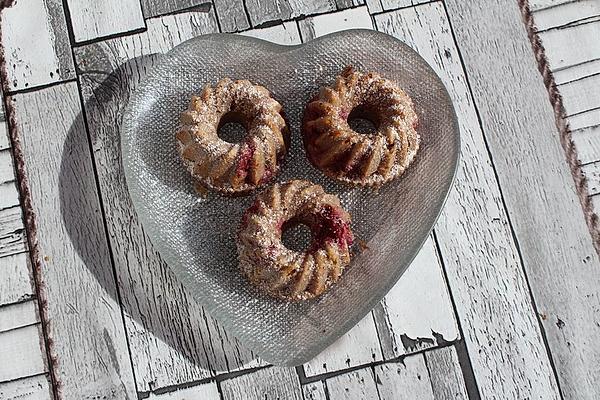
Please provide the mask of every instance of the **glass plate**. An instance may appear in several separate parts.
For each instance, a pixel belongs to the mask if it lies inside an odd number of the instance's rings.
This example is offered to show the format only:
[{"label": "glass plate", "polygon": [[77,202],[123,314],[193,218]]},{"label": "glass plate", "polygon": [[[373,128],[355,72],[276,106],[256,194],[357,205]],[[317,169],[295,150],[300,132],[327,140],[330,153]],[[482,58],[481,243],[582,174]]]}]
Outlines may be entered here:
[{"label": "glass plate", "polygon": [[[153,243],[163,258],[198,301],[231,333],[265,360],[277,365],[299,365],[313,358],[364,317],[382,298],[401,276],[417,253],[431,230],[442,207],[454,177],[459,155],[459,132],[453,107],[445,87],[429,65],[413,50],[393,37],[371,30],[351,30],[328,35],[299,46],[282,46],[250,37],[222,34],[201,36],[185,42],[165,54],[131,98],[124,116],[121,141],[126,180],[136,211]],[[254,195],[230,199],[211,192],[205,199],[195,192],[190,175],[184,168],[177,151],[174,135],[180,113],[187,108],[190,98],[207,83],[215,84],[222,77],[243,78],[267,87],[282,104],[290,125],[292,145],[277,181],[302,178],[321,184],[327,192],[336,193],[353,218],[352,229],[361,246],[353,248],[355,256],[339,282],[317,300],[292,303],[275,300],[256,291],[238,271],[235,235],[242,213],[253,201]],[[300,134],[300,121],[304,107],[321,86],[330,84],[348,64],[362,71],[375,71],[396,82],[413,98],[420,120],[421,148],[414,162],[403,176],[377,190],[348,188],[332,181],[310,165],[305,156]]]}]

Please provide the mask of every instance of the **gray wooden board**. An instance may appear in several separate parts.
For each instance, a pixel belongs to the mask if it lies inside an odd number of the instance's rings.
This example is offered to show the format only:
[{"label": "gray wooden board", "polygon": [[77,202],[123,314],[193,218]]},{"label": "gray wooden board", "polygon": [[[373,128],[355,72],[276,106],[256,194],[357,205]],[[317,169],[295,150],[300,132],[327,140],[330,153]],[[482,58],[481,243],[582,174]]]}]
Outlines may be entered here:
[{"label": "gray wooden board", "polygon": [[255,0],[245,0],[246,7],[250,18],[250,22],[253,27],[259,26],[274,21],[282,21],[304,15],[323,13],[336,10],[336,5],[334,0],[316,0],[312,1],[304,0],[283,0],[274,2]]},{"label": "gray wooden board", "polygon": [[6,209],[0,210],[0,257],[6,256],[23,252],[27,250],[27,246],[25,234],[25,228],[23,224],[21,208],[19,206],[15,206]]},{"label": "gray wooden board", "polygon": [[294,368],[269,367],[251,373],[222,381],[220,385],[222,392],[223,400],[275,400],[279,399],[294,400],[302,400],[303,396],[298,377]]},{"label": "gray wooden board", "polygon": [[[593,366],[600,365],[600,349],[591,345],[600,333],[599,309],[600,263],[584,220],[581,209],[553,120],[553,111],[547,99],[548,95],[540,78],[516,3],[502,5],[494,1],[471,3],[448,0],[447,5],[455,35],[459,43],[472,91],[512,223],[537,308],[545,317],[541,321],[558,376],[562,393],[566,399],[600,398],[600,369]],[[554,386],[550,372],[532,368],[527,370],[529,377],[536,373],[546,388]],[[578,49],[585,45],[585,39],[572,44]],[[589,34],[588,41],[597,40],[598,35]],[[598,22],[587,27],[598,30]],[[505,96],[490,96],[490,92],[501,94]]]},{"label": "gray wooden board", "polygon": [[202,8],[211,6],[210,0],[141,0],[141,4],[144,17],[147,18],[184,11],[185,10],[190,11],[198,7]]},{"label": "gray wooden board", "polygon": [[47,374],[42,374],[3,383],[0,383],[0,398],[4,400],[50,400],[54,398],[52,394],[49,380]]},{"label": "gray wooden board", "polygon": [[0,333],[11,330],[38,323],[40,321],[36,309],[36,302],[33,300],[29,300],[1,307],[0,308]]},{"label": "gray wooden board", "polygon": [[55,372],[65,398],[135,398],[136,396],[121,311],[116,295],[116,289],[94,176],[88,139],[83,121],[77,85],[72,82],[14,96],[15,116],[22,145],[34,212],[36,217],[41,282],[44,286],[44,297],[47,302],[47,314],[50,321],[49,334],[54,346],[49,350],[59,359]]},{"label": "gray wooden board", "polygon": [[216,13],[220,24],[221,32],[234,32],[244,30],[250,28],[250,23],[244,8],[243,0],[213,0]]},{"label": "gray wooden board", "polygon": [[435,230],[471,362],[481,396],[488,399],[497,396],[509,398],[525,397],[559,398],[559,394],[532,303],[517,249],[502,201],[499,187],[468,88],[455,44],[449,35],[450,27],[442,3],[436,2],[375,16],[377,28],[400,38],[416,49],[428,61],[444,81],[456,108],[461,134],[462,159],[455,183]]},{"label": "gray wooden board", "polygon": [[0,283],[0,306],[20,302],[31,299],[34,294],[29,272],[29,253],[20,253],[8,256],[0,257]]},{"label": "gray wooden board", "polygon": [[8,362],[0,362],[0,382],[15,380],[46,372],[45,358],[40,344],[41,328],[39,324],[35,324],[11,330],[0,332],[0,360],[11,360]]},{"label": "gray wooden board", "polygon": [[585,164],[600,160],[600,124],[593,127],[583,129],[572,132],[572,138],[577,149],[578,156],[580,163]]},{"label": "gray wooden board", "polygon": [[424,355],[429,373],[433,394],[435,399],[446,399],[465,400],[469,399],[465,384],[465,382],[456,350],[454,346],[450,346],[426,351]]}]

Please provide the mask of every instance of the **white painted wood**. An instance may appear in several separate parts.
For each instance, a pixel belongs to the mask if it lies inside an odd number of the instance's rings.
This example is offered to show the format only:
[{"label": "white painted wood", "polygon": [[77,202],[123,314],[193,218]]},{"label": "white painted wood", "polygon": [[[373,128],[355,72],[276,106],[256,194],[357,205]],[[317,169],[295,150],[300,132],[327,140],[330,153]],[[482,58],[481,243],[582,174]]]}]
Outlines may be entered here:
[{"label": "white painted wood", "polygon": [[304,365],[305,375],[311,376],[344,369],[361,365],[380,360],[383,358],[374,322],[372,313],[368,313],[361,321],[334,343],[321,353]]},{"label": "white painted wood", "polygon": [[600,109],[600,74],[597,74],[565,84],[559,86],[558,88],[562,96],[565,109],[567,115],[578,114],[594,109]]},{"label": "white painted wood", "polygon": [[[2,118],[0,118],[0,151],[3,150],[7,149],[11,146],[10,142],[8,129],[8,125],[4,120],[4,114],[2,114]],[[3,110],[3,105],[2,108]]]},{"label": "white painted wood", "polygon": [[303,41],[306,42],[315,38],[329,33],[354,28],[373,29],[372,22],[366,6],[364,6],[337,12],[309,17],[298,22]]},{"label": "white painted wood", "polygon": [[36,309],[36,304],[34,300],[31,300],[23,302],[0,307],[0,333],[25,326],[34,324],[40,321]]},{"label": "white painted wood", "polygon": [[0,257],[6,256],[19,253],[26,251],[27,247],[25,234],[25,230],[22,219],[22,215],[20,207],[17,206],[1,210],[0,211]]},{"label": "white painted wood", "polygon": [[571,130],[575,130],[584,129],[600,125],[600,109],[595,109],[583,113],[569,116],[568,121]]},{"label": "white painted wood", "polygon": [[222,32],[234,32],[244,30],[250,28],[250,23],[244,8],[243,0],[213,0],[217,17],[219,21],[220,27]]},{"label": "white painted wood", "polygon": [[51,392],[51,388],[47,374],[43,374],[8,382],[0,383],[0,398],[4,400],[49,400],[53,399]]},{"label": "white painted wood", "polygon": [[[541,321],[558,376],[562,394],[567,399],[600,398],[600,369],[589,367],[600,364],[600,349],[590,345],[600,334],[600,324],[596,324],[600,307],[600,262],[582,215],[581,205],[574,189],[571,173],[564,159],[564,154],[553,119],[554,115],[531,53],[531,47],[519,17],[520,13],[516,3],[501,4],[489,0],[477,4],[448,0],[446,4],[457,40],[461,45],[461,52],[495,167],[509,213],[537,310],[548,317]],[[565,29],[565,31],[586,27],[597,30],[586,33],[597,36],[582,37],[572,44],[575,50],[597,41],[600,22]],[[534,374],[547,389],[552,374],[532,366],[526,370],[532,378]],[[502,96],[490,96],[490,93],[511,93],[509,102]],[[512,346],[516,343],[512,335],[502,336]],[[510,327],[514,333],[521,322]],[[600,46],[596,45],[596,52],[600,56]],[[476,374],[480,390],[481,378]],[[473,358],[473,351],[469,348],[469,355]],[[514,282],[507,282],[514,289]],[[506,61],[498,64],[498,58]]]},{"label": "white painted wood", "polygon": [[424,400],[434,400],[434,396],[427,368],[422,354],[417,354],[403,359],[402,362],[378,365],[374,367],[375,381],[376,381],[379,394],[381,400],[411,400],[415,399]]},{"label": "white painted wood", "polygon": [[16,181],[1,183],[0,186],[0,210],[8,208],[19,205],[20,203],[18,190],[16,186]]},{"label": "white painted wood", "polygon": [[591,23],[578,25],[561,29],[551,30],[538,33],[541,39],[545,49],[545,53],[549,61],[552,70],[558,70],[563,69],[592,60],[600,58],[600,46],[597,38],[600,37],[600,21]]},{"label": "white painted wood", "polygon": [[0,332],[0,360],[4,360],[0,364],[0,382],[18,379],[46,372],[45,361],[45,357],[40,345],[41,329],[40,325],[37,324],[3,332]]},{"label": "white painted wood", "polygon": [[300,16],[323,13],[336,10],[335,0],[317,0],[313,1],[301,0],[283,0],[275,2],[268,2],[257,0],[246,0],[245,2],[250,18],[250,22],[253,28],[270,22],[279,20],[283,21]]},{"label": "white painted wood", "polygon": [[592,163],[582,166],[582,172],[587,179],[588,189],[589,195],[595,195],[600,193],[600,160]]},{"label": "white painted wood", "polygon": [[191,11],[197,9],[203,9],[211,6],[211,3],[207,3],[206,0],[141,0],[141,4],[143,12],[145,18],[149,18],[183,11]]},{"label": "white painted wood", "polygon": [[436,399],[444,399],[467,400],[469,399],[463,375],[455,347],[449,346],[431,350],[424,353],[428,370],[434,397]]},{"label": "white painted wood", "polygon": [[288,21],[271,27],[254,29],[242,32],[241,35],[253,37],[284,45],[292,45],[301,43],[300,36],[296,22],[292,21]]},{"label": "white painted wood", "polygon": [[161,394],[150,393],[147,399],[152,400],[219,400],[221,399],[216,382],[209,382],[186,388]]},{"label": "white painted wood", "polygon": [[385,297],[374,313],[382,347],[385,358],[393,358],[456,340],[460,337],[451,302],[440,262],[431,236],[398,282]]},{"label": "white painted wood", "polygon": [[[482,398],[493,398],[500,393],[502,398],[533,398],[558,399],[559,394],[533,307],[525,278],[500,195],[499,189],[475,111],[442,3],[431,3],[380,15],[375,18],[378,29],[395,36],[416,49],[432,66],[444,82],[454,103],[461,132],[462,159],[455,183],[436,226],[436,232],[462,329]],[[462,10],[465,16],[474,10]],[[515,21],[521,23],[515,13]]]},{"label": "white painted wood", "polygon": [[15,114],[22,144],[33,207],[36,218],[38,244],[41,260],[40,274],[48,307],[46,311],[51,324],[48,333],[53,343],[52,353],[59,360],[55,372],[64,398],[135,398],[136,394],[121,313],[96,189],[87,136],[81,113],[81,107],[76,83],[70,82],[31,92],[14,95]]},{"label": "white painted wood", "polygon": [[370,399],[377,400],[379,397],[372,369],[369,367],[335,376],[326,380],[326,384],[328,391],[330,400],[337,400],[348,399],[355,400]]},{"label": "white painted wood", "polygon": [[315,382],[303,385],[302,387],[304,398],[304,400],[327,400],[327,395],[326,395],[324,383],[320,381]]},{"label": "white painted wood", "polygon": [[15,176],[12,158],[12,153],[10,149],[0,151],[0,183],[10,182],[15,180]]},{"label": "white painted wood", "polygon": [[538,31],[547,30],[553,28],[565,27],[568,25],[577,25],[583,23],[588,23],[600,17],[600,3],[596,0],[579,0],[573,2],[565,3],[558,7],[554,8],[540,10],[534,13],[534,19],[535,25]]},{"label": "white painted wood", "polygon": [[408,7],[420,4],[428,1],[430,0],[381,0],[381,3],[384,10],[392,10],[397,9],[403,7]]},{"label": "white painted wood", "polygon": [[143,28],[145,27],[141,6],[139,0],[67,0],[75,41],[80,42],[94,39],[105,36],[113,35]]},{"label": "white painted wood", "polygon": [[3,10],[1,23],[2,37],[1,37],[9,86],[10,90],[17,90],[74,78],[75,74],[63,8],[61,0],[29,0],[25,1],[15,1],[12,6]]},{"label": "white painted wood", "polygon": [[29,253],[21,253],[3,257],[0,258],[0,306],[25,301],[31,299],[34,294],[29,271]]},{"label": "white painted wood", "polygon": [[565,69],[554,71],[553,74],[557,85],[563,84],[569,82],[596,74],[600,74],[600,59],[596,60],[592,60]]},{"label": "white painted wood", "polygon": [[531,10],[535,11],[547,8],[555,7],[566,3],[570,3],[576,1],[581,1],[579,0],[529,0],[529,3]]},{"label": "white painted wood", "polygon": [[381,1],[382,0],[366,0],[366,4],[368,8],[368,10],[370,14],[377,13],[383,11],[383,7]]},{"label": "white painted wood", "polygon": [[298,377],[294,368],[268,367],[249,374],[242,375],[234,378],[225,380],[220,383],[222,392],[223,400],[274,400],[278,399],[295,400],[303,400],[302,391]]},{"label": "white painted wood", "polygon": [[575,144],[580,163],[585,164],[600,160],[600,125],[597,126],[572,132],[572,139]]},{"label": "white painted wood", "polygon": [[134,212],[128,193],[120,160],[119,135],[119,121],[130,93],[146,75],[158,57],[150,54],[165,52],[180,42],[197,35],[218,31],[213,13],[193,12],[149,19],[147,32],[114,39],[76,49],[76,59],[82,73],[81,80],[86,115],[91,136],[99,182],[105,209],[106,220],[125,316],[126,325],[138,390],[148,392],[164,387],[202,379],[226,372],[263,365],[250,351],[244,348],[208,315],[188,293],[153,248]]}]

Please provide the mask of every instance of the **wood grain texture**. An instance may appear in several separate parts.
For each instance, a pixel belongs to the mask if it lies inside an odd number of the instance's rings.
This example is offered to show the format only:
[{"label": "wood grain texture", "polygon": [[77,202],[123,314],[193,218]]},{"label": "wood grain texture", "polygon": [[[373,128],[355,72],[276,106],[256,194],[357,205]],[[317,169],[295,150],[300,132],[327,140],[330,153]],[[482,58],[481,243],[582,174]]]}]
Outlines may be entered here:
[{"label": "wood grain texture", "polygon": [[250,22],[245,10],[244,0],[213,0],[213,2],[220,27],[221,32],[234,32],[244,30],[250,28]]},{"label": "wood grain texture", "polygon": [[[0,307],[0,333],[11,330],[34,324],[40,322],[36,309],[36,302],[32,300],[22,302]],[[2,346],[1,342],[0,346]]]},{"label": "wood grain texture", "polygon": [[600,74],[597,74],[583,78],[564,84],[557,86],[562,96],[565,109],[567,115],[579,114],[596,109],[600,109]]},{"label": "wood grain texture", "polygon": [[10,149],[0,150],[0,183],[13,182],[15,179],[14,169],[12,159],[12,153]]},{"label": "wood grain texture", "polygon": [[350,400],[367,399],[379,399],[378,393],[372,369],[369,367],[343,374],[327,379],[326,384],[328,391],[330,400],[337,400],[346,399]]},{"label": "wood grain texture", "polygon": [[572,132],[572,138],[577,149],[580,163],[585,164],[600,160],[600,125]]},{"label": "wood grain texture", "polygon": [[80,42],[140,29],[145,27],[141,6],[139,0],[67,0],[68,8],[72,24],[75,42]]},{"label": "wood grain texture", "polygon": [[50,383],[47,374],[43,374],[4,383],[0,383],[0,398],[4,400],[49,400],[53,399]]},{"label": "wood grain texture", "polygon": [[2,39],[8,83],[10,90],[17,90],[74,78],[75,74],[63,8],[61,0],[29,0],[15,2],[12,6],[3,10],[1,23]]},{"label": "wood grain texture", "polygon": [[428,61],[444,82],[454,103],[461,132],[461,164],[453,187],[435,229],[458,315],[480,393],[483,398],[559,398],[559,394],[534,310],[518,253],[503,205],[499,188],[461,65],[458,53],[450,33],[450,28],[442,3],[430,3],[419,6],[379,15],[375,19],[378,29],[395,36],[414,48]]},{"label": "wood grain texture", "polygon": [[275,400],[279,399],[294,400],[303,400],[302,390],[295,369],[293,368],[267,367],[254,372],[223,381],[220,384],[223,400]]},{"label": "wood grain texture", "polygon": [[577,130],[595,127],[600,125],[600,109],[596,109],[578,114],[570,115],[568,119],[569,125],[572,130]]},{"label": "wood grain texture", "polygon": [[170,392],[159,394],[150,393],[147,399],[152,400],[221,400],[221,399],[216,382],[209,382]]},{"label": "wood grain texture", "polygon": [[371,18],[366,7],[357,7],[357,8],[345,10],[333,13],[325,14],[306,18],[298,22],[303,41],[306,42],[315,38],[329,33],[354,28],[373,29]]},{"label": "wood grain texture", "polygon": [[304,400],[327,400],[327,396],[325,387],[324,382],[320,381],[310,383],[302,386]]},{"label": "wood grain texture", "polygon": [[392,10],[400,8],[408,7],[416,5],[426,2],[430,0],[381,0],[381,3],[384,10]]},{"label": "wood grain texture", "polygon": [[313,1],[301,0],[283,0],[274,2],[255,0],[246,0],[245,2],[250,19],[251,26],[256,27],[274,21],[283,21],[303,15],[308,15],[328,12],[336,9],[335,0],[317,0]]},{"label": "wood grain texture", "polygon": [[271,27],[254,29],[242,32],[241,35],[253,37],[284,45],[292,45],[301,43],[300,35],[297,24],[293,21],[289,21]]},{"label": "wood grain texture", "polygon": [[209,377],[215,374],[262,365],[251,352],[244,348],[207,314],[189,294],[153,248],[134,212],[128,193],[120,160],[119,132],[121,115],[131,92],[145,76],[158,57],[150,54],[165,52],[182,41],[197,35],[218,31],[213,11],[206,13],[193,12],[148,19],[148,32],[114,39],[76,49],[76,59],[81,72],[81,84],[98,177],[106,213],[106,219],[123,307],[138,389],[143,392]]},{"label": "wood grain texture", "polygon": [[0,382],[13,380],[39,374],[46,372],[45,359],[45,355],[40,346],[41,328],[39,324],[35,324],[3,332],[0,332],[0,360],[11,360],[0,363]]},{"label": "wood grain texture", "polygon": [[155,17],[167,14],[175,13],[183,11],[191,11],[197,8],[208,8],[212,5],[209,0],[141,0],[141,4],[144,17],[147,18]]},{"label": "wood grain texture", "polygon": [[578,1],[580,0],[530,0],[529,2],[530,8],[534,11],[540,10],[543,9],[555,7],[564,4]]},{"label": "wood grain texture", "polygon": [[18,206],[8,208],[6,209],[0,210],[0,258],[14,254],[21,253],[27,250],[27,246],[25,228],[23,224],[21,208]]},{"label": "wood grain texture", "polygon": [[431,350],[424,353],[433,392],[434,399],[444,399],[467,400],[469,399],[463,375],[455,347],[449,346]]},{"label": "wood grain texture", "polygon": [[11,182],[0,183],[0,210],[2,210],[16,206],[20,204],[20,200],[18,191],[15,180]]},{"label": "wood grain texture", "polygon": [[383,7],[381,1],[382,0],[366,0],[366,4],[368,8],[369,13],[371,14],[378,13],[383,11]]},{"label": "wood grain texture", "polygon": [[0,284],[0,306],[25,301],[31,299],[34,295],[34,293],[30,277],[29,268],[29,253],[20,253],[0,258]]},{"label": "wood grain texture", "polygon": [[432,238],[430,236],[414,260],[398,282],[374,310],[374,314],[376,322],[384,357],[389,359],[460,339],[460,335],[442,269]]},{"label": "wood grain texture", "polygon": [[[427,368],[422,353],[404,358],[401,363],[392,363],[379,365],[374,367],[374,373],[380,400],[410,400],[414,399],[425,400],[434,400],[434,395]],[[443,397],[438,398],[443,399]]]},{"label": "wood grain texture", "polygon": [[135,398],[136,396],[121,312],[103,224],[86,131],[83,121],[80,101],[76,83],[67,83],[13,96],[18,131],[21,139],[33,208],[36,218],[41,281],[44,285],[48,319],[52,322],[49,334],[53,341],[52,353],[59,359],[55,372],[64,398]]},{"label": "wood grain texture", "polygon": [[553,28],[560,29],[570,26],[578,25],[592,22],[600,17],[600,4],[595,0],[579,0],[563,4],[558,7],[547,9],[543,9],[535,12],[534,17],[535,25],[538,31],[548,30]]},{"label": "wood grain texture", "polygon": [[600,74],[600,59],[592,60],[566,68],[567,69],[557,70],[553,72],[556,84],[558,85],[570,82],[587,77],[593,75]]},{"label": "wood grain texture", "polygon": [[564,29],[557,29],[540,32],[539,35],[542,40],[548,60],[552,70],[559,70],[600,58],[600,49],[597,38],[600,37],[600,21],[596,22],[565,27]]},{"label": "wood grain texture", "polygon": [[[600,349],[590,345],[600,333],[600,321],[598,315],[600,308],[600,261],[592,243],[573,184],[571,173],[564,159],[564,154],[553,119],[553,110],[547,101],[548,95],[539,76],[523,24],[519,20],[520,13],[516,4],[502,5],[490,0],[476,5],[453,0],[446,1],[456,38],[460,44],[473,95],[496,169],[529,282],[538,311],[547,317],[541,320],[560,383],[561,391],[565,399],[600,398],[600,369],[593,366],[600,365]],[[573,46],[579,49],[591,42],[599,32],[589,32],[589,41],[583,37]],[[600,29],[599,22],[568,29],[584,27]],[[499,58],[508,61],[509,69],[497,62]],[[494,97],[489,93],[503,93],[507,95]],[[486,22],[481,10],[485,9]]]},{"label": "wood grain texture", "polygon": [[586,165],[582,166],[582,172],[587,179],[588,187],[588,191],[590,196],[600,193],[600,162],[596,161]]}]

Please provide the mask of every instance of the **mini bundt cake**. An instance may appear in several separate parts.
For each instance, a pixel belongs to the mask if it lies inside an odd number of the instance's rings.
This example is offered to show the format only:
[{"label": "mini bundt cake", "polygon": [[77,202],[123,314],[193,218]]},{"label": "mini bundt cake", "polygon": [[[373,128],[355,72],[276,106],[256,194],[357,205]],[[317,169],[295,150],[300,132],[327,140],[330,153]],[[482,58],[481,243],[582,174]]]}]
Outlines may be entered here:
[{"label": "mini bundt cake", "polygon": [[[313,298],[320,295],[339,279],[344,269],[350,263],[350,253],[349,248],[352,244],[353,236],[350,227],[350,216],[341,206],[338,198],[334,195],[325,193],[321,186],[304,180],[294,180],[283,184],[276,184],[259,195],[253,204],[244,214],[238,234],[237,244],[241,269],[251,282],[270,295],[285,300],[301,300]],[[305,224],[310,228],[312,235],[311,243],[306,251],[300,252],[289,249],[282,243],[282,230],[297,224]]]},{"label": "mini bundt cake", "polygon": [[[192,98],[189,108],[181,116],[179,129],[176,135],[181,155],[189,171],[196,180],[207,188],[230,194],[235,194],[247,192],[267,183],[278,171],[279,165],[285,154],[289,139],[287,125],[283,117],[281,104],[271,97],[268,89],[245,80],[233,80],[226,78],[221,80],[213,87],[206,85],[200,95]],[[246,134],[240,143],[229,143],[218,136],[219,128],[227,122],[238,122],[245,128]]]},{"label": "mini bundt cake", "polygon": [[[363,73],[347,67],[337,79],[333,87],[323,87],[318,94],[306,107],[302,126],[304,145],[308,156],[312,164],[329,176],[349,184],[365,186],[378,186],[391,180],[402,174],[412,161],[419,147],[419,136],[417,132],[418,119],[411,98],[393,82],[373,72]],[[348,124],[348,116],[352,118],[362,118],[370,121],[376,126],[376,132],[372,134],[362,134],[355,131]]]}]

